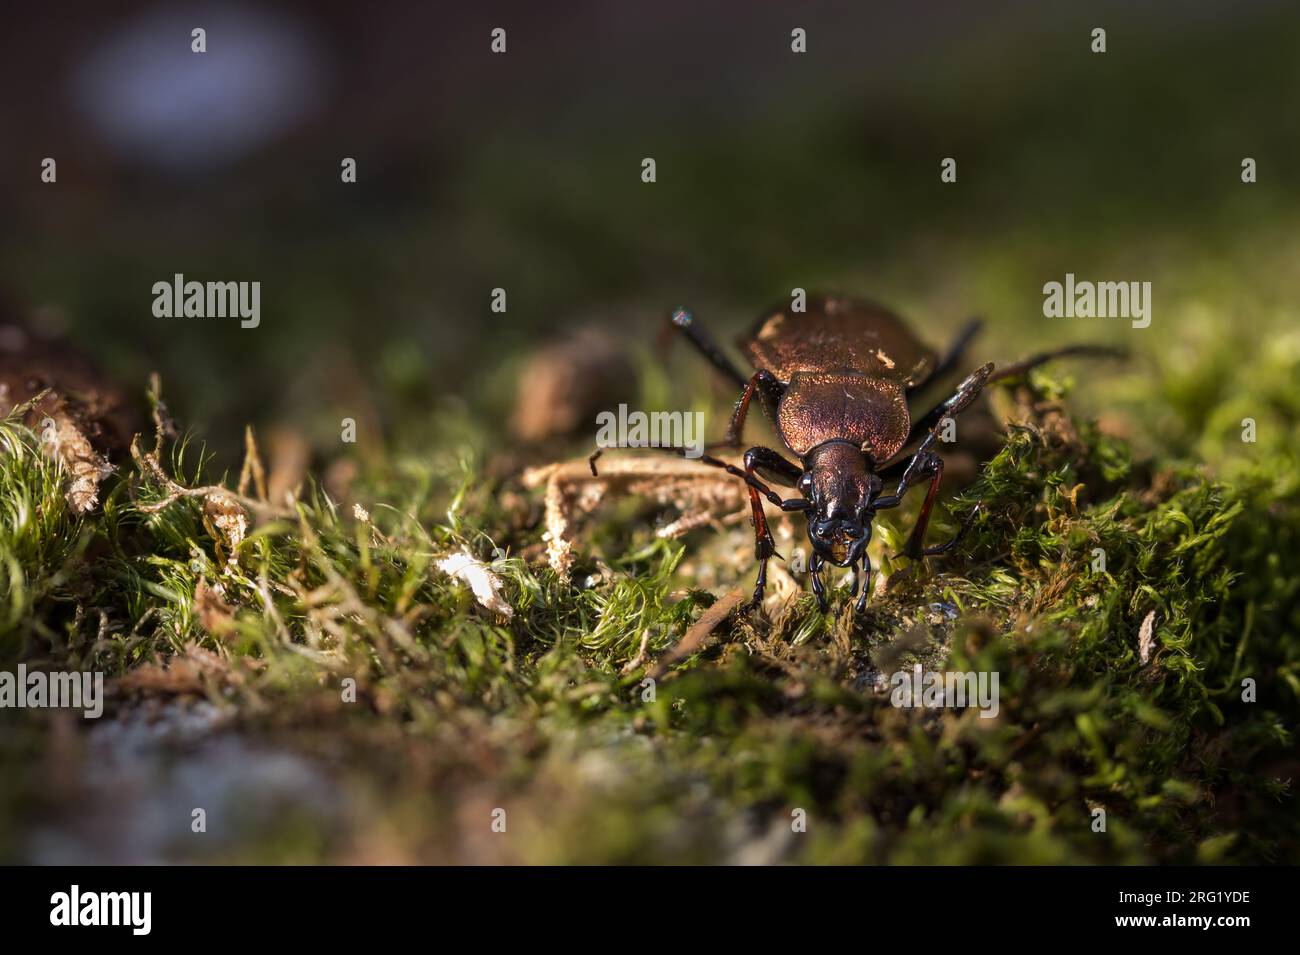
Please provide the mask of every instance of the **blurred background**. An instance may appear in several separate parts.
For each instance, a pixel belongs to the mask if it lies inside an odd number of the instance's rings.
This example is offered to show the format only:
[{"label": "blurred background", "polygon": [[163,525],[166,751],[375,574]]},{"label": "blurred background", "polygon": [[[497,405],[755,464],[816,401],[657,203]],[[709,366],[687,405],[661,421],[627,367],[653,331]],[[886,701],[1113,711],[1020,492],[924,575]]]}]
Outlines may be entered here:
[{"label": "blurred background", "polygon": [[[1212,303],[1206,324],[1247,336],[1295,301],[1300,7],[1261,0],[1073,4],[948,2],[556,4],[68,3],[10,11],[0,45],[0,296],[9,315],[67,335],[132,395],[142,395],[148,372],[159,371],[173,412],[217,449],[237,449],[245,423],[287,424],[336,450],[340,417],[357,418],[364,442],[468,405],[488,431],[505,423],[525,356],[576,328],[606,325],[624,345],[650,346],[670,305],[688,303],[728,339],[795,287],[870,295],[893,305],[937,344],[971,313],[990,321],[980,357],[1008,358],[1060,340],[1111,340],[1169,354],[1196,343],[1197,302]],[[1153,281],[1154,323],[1139,333],[1120,320],[1044,320],[1041,286],[1069,272],[1083,279]],[[180,272],[190,279],[262,282],[262,325],[245,331],[236,320],[154,318],[151,286]],[[673,364],[695,394],[708,372],[683,354]],[[958,182],[940,183],[940,160],[957,158]],[[507,54],[491,54],[489,32],[507,29]],[[40,182],[42,158],[57,158],[57,184]],[[1258,184],[1240,182],[1244,156],[1258,161]],[[206,29],[208,53],[190,52],[190,30]],[[1091,53],[1091,29],[1107,29],[1107,53]],[[791,53],[792,28],[807,30],[807,54]],[[357,183],[340,182],[342,158],[356,158]],[[641,182],[642,158],[657,160],[657,183]],[[508,312],[491,312],[494,287],[507,289]]]}]

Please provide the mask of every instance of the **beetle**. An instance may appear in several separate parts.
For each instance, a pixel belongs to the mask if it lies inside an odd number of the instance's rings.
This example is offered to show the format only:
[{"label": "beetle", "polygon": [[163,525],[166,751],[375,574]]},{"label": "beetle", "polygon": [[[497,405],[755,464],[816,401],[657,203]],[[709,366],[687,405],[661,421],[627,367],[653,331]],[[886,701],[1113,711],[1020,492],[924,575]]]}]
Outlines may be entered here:
[{"label": "beetle", "polygon": [[[824,613],[828,605],[821,574],[826,564],[853,569],[850,595],[863,611],[870,588],[871,563],[866,551],[877,512],[900,505],[909,487],[928,482],[926,497],[902,553],[914,560],[948,552],[961,540],[979,510],[978,504],[950,541],[928,547],[923,543],[945,465],[934,449],[940,424],[967,408],[990,382],[1019,374],[1056,357],[1078,354],[1123,354],[1115,349],[1093,345],[1075,345],[1039,354],[997,370],[991,361],[969,374],[949,396],[913,420],[908,399],[955,368],[983,324],[978,318],[967,322],[943,354],[924,345],[893,312],[875,302],[840,296],[808,297],[802,312],[783,306],[764,312],[738,344],[756,370],[746,377],[687,309],[672,311],[669,326],[684,335],[706,359],[741,388],[724,440],[710,447],[742,447],[744,427],[752,400],[756,395],[794,462],[776,449],[752,446],[743,455],[743,469],[705,453],[697,460],[743,479],[749,488],[758,572],[751,607],[760,606],[766,589],[768,560],[777,553],[763,507],[764,499],[784,511],[804,513],[812,551],[809,566],[812,588]],[[765,482],[797,489],[799,497],[784,499]],[[899,453],[920,438],[911,454]],[[865,578],[859,595],[859,564]]]}]

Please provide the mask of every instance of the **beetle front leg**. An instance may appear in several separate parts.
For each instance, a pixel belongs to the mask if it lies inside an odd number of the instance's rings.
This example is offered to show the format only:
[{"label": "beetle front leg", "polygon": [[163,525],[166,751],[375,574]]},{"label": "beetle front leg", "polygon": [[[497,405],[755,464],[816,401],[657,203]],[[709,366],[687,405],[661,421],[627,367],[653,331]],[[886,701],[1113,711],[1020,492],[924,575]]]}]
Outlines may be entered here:
[{"label": "beetle front leg", "polygon": [[809,562],[809,570],[812,588],[817,599],[819,608],[822,613],[826,613],[828,609],[828,604],[825,592],[825,587],[821,577],[821,572],[823,565],[823,559],[818,555],[814,553]]},{"label": "beetle front leg", "polygon": [[915,525],[901,553],[915,560],[924,556],[924,539],[938,491],[944,468],[942,459],[930,452],[926,452],[918,477],[929,476],[929,486]]},{"label": "beetle front leg", "polygon": [[[863,612],[866,606],[871,584],[871,564],[869,555],[864,553],[862,557],[862,565],[861,576],[856,565],[851,566],[852,576],[849,594],[851,598],[856,597],[855,606],[855,611],[859,613]],[[861,590],[858,589],[861,583]]]},{"label": "beetle front leg", "polygon": [[883,480],[889,480],[901,474],[898,484],[893,494],[876,498],[871,501],[872,509],[883,510],[899,506],[907,490],[914,485],[926,479],[932,460],[938,460],[931,449],[935,441],[935,433],[931,431],[910,458],[897,461],[879,472],[879,477]]},{"label": "beetle front leg", "polygon": [[745,609],[750,610],[756,610],[760,608],[764,599],[767,580],[767,575],[768,559],[761,559],[758,563],[759,568],[754,591],[749,606]]},{"label": "beetle front leg", "polygon": [[[697,459],[701,464],[717,468],[745,481],[750,499],[752,520],[755,531],[755,551],[759,566],[752,607],[761,606],[766,584],[767,560],[777,552],[767,522],[762,501],[763,497],[785,512],[805,512],[811,505],[803,498],[783,499],[757,477],[755,471],[761,467],[771,470],[786,479],[793,481],[799,476],[799,470],[773,450],[762,447],[755,447],[746,452],[744,469],[706,454]],[[593,476],[598,476],[597,463],[604,449],[597,449],[589,458],[589,465]],[[663,447],[656,449],[685,458],[685,449]]]},{"label": "beetle front leg", "polygon": [[957,545],[966,535],[982,508],[982,502],[978,502],[963,522],[957,533],[945,543],[922,549],[921,556],[933,556],[942,554],[947,552]]},{"label": "beetle front leg", "polygon": [[942,459],[927,448],[933,437],[931,433],[907,468],[899,485],[897,493],[887,498],[878,498],[874,505],[878,510],[898,505],[908,487],[929,479],[929,487],[916,522],[901,554],[914,560],[945,553],[957,545],[966,533],[981,509],[983,504],[977,504],[954,537],[943,544],[927,548],[924,544],[925,535],[942,478],[944,467]]},{"label": "beetle front leg", "polygon": [[737,401],[725,436],[722,441],[709,445],[710,449],[715,448],[738,447],[743,444],[743,432],[752,399],[755,393],[758,393],[768,416],[774,419],[777,406],[785,391],[785,386],[767,370],[761,370],[753,375],[748,381],[740,397]]},{"label": "beetle front leg", "polygon": [[[760,608],[766,591],[768,560],[776,554],[775,544],[766,517],[758,486],[762,486],[755,473],[757,468],[765,467],[775,472],[784,480],[797,480],[800,471],[773,450],[759,446],[749,449],[744,456],[745,472],[750,497],[752,522],[755,530],[755,554],[759,567],[751,608]],[[807,505],[802,501],[781,501],[777,498],[776,503],[784,510],[801,509]],[[769,500],[775,495],[768,494]]]},{"label": "beetle front leg", "polygon": [[871,579],[872,567],[869,555],[864,553],[862,558],[863,568],[863,584],[862,589],[855,604],[855,611],[860,614],[865,610],[871,586]]},{"label": "beetle front leg", "polygon": [[[929,485],[926,496],[913,529],[901,553],[913,559],[918,559],[924,555],[923,541],[942,477],[944,465],[942,459],[930,449],[935,441],[935,432],[931,431],[908,462],[894,494],[877,498],[872,503],[873,509],[880,510],[898,506],[909,488],[928,479]],[[893,465],[884,474],[895,470],[898,465]]]},{"label": "beetle front leg", "polygon": [[751,516],[755,532],[755,556],[758,563],[758,575],[750,609],[757,609],[761,607],[765,595],[768,561],[776,553],[774,541],[767,523],[762,503],[756,490],[751,486],[749,492],[751,503]]}]

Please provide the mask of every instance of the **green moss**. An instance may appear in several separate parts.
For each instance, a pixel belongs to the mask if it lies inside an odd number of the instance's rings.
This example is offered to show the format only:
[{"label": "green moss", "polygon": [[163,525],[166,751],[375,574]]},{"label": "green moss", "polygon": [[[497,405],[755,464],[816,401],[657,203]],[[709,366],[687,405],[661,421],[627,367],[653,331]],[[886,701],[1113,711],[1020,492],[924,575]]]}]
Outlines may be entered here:
[{"label": "green moss", "polygon": [[[483,733],[498,756],[488,776],[443,768],[461,787],[485,786],[533,820],[511,859],[534,861],[668,860],[663,848],[694,832],[686,857],[712,862],[750,852],[809,862],[1213,862],[1285,859],[1300,843],[1286,766],[1298,704],[1297,573],[1282,557],[1300,544],[1293,490],[1267,456],[1221,480],[1192,465],[1169,465],[1155,489],[1126,446],[1085,423],[1062,431],[1059,418],[1018,427],[952,508],[958,519],[979,499],[986,505],[962,554],[892,590],[860,620],[823,618],[805,596],[780,625],[735,617],[717,648],[694,656],[646,702],[639,667],[624,673],[646,634],[651,659],[679,638],[710,596],[678,589],[682,543],[642,544],[588,583],[581,572],[571,582],[519,557],[497,560],[515,615],[492,621],[462,586],[432,569],[434,555],[462,548],[489,558],[492,546],[522,547],[537,530],[512,526],[493,486],[466,470],[400,457],[373,482],[405,507],[372,507],[372,524],[347,518],[318,490],[288,515],[252,530],[229,565],[204,521],[202,499],[184,496],[151,513],[167,492],[146,474],[128,473],[93,518],[73,520],[60,495],[60,474],[18,424],[4,424],[1,468],[9,655],[124,672],[196,647],[259,664],[234,692],[246,732],[284,735],[293,713],[308,713],[370,772],[381,762],[402,798],[420,801],[419,782],[386,762],[406,747],[444,745],[447,722],[474,728],[444,759],[463,760]],[[875,675],[917,659],[943,669],[999,672],[1002,712],[986,722],[973,711],[900,711],[870,685]],[[617,782],[598,791],[556,769],[557,753],[604,754],[617,739]],[[233,621],[225,633],[208,632],[195,607],[198,584],[220,584]],[[247,858],[299,856],[317,837],[297,827],[291,837],[250,840]],[[962,609],[957,620],[936,622],[912,609],[943,600]],[[1142,661],[1137,636],[1146,615],[1154,613],[1153,652]],[[365,727],[377,720],[406,730],[376,746]],[[338,705],[340,681],[358,679],[360,707]],[[807,813],[808,837],[785,838],[795,809]],[[1256,681],[1257,702],[1242,702],[1242,679]],[[1106,833],[1091,830],[1097,808],[1107,811]],[[1056,382],[1039,379],[1037,395],[1060,394]],[[92,638],[100,608],[114,625]],[[186,474],[184,453],[175,452],[172,474]],[[892,524],[880,533],[887,548],[900,536]],[[443,839],[430,819],[429,852]],[[91,539],[102,556],[84,560]]]}]

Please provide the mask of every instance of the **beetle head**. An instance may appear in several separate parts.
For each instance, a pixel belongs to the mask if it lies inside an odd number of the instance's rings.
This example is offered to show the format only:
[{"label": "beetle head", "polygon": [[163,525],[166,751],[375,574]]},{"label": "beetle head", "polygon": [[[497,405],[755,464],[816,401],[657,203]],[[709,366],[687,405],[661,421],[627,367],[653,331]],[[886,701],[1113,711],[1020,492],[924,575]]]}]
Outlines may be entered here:
[{"label": "beetle head", "polygon": [[807,514],[809,539],[815,553],[836,566],[847,567],[859,560],[870,539],[874,510],[869,504],[880,489],[880,480],[868,470],[861,449],[848,442],[835,441],[824,444],[812,450],[804,459],[805,470],[798,484],[799,491],[812,504]]}]

